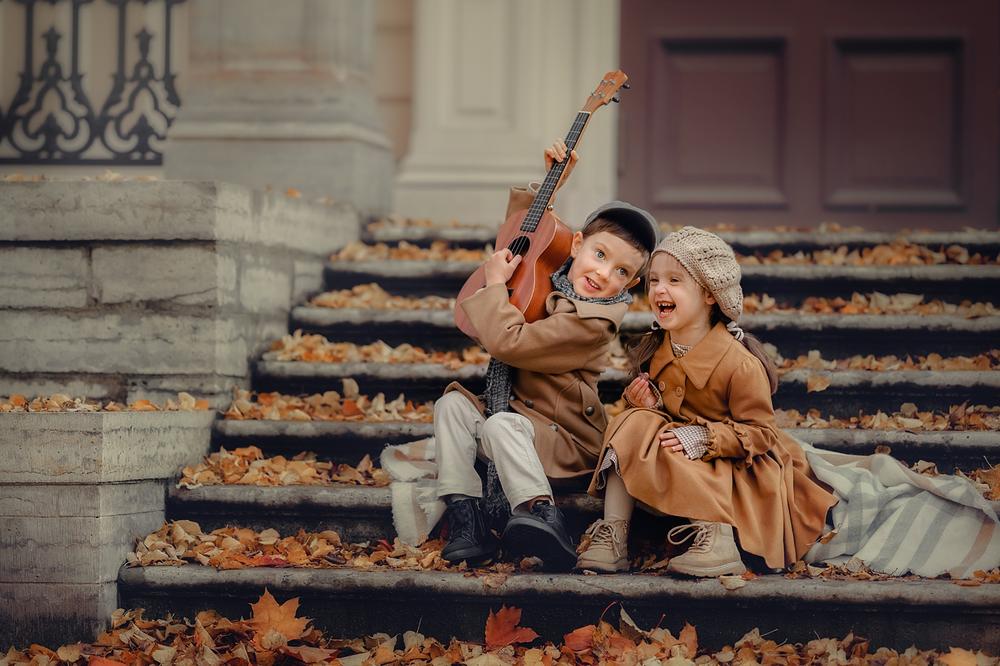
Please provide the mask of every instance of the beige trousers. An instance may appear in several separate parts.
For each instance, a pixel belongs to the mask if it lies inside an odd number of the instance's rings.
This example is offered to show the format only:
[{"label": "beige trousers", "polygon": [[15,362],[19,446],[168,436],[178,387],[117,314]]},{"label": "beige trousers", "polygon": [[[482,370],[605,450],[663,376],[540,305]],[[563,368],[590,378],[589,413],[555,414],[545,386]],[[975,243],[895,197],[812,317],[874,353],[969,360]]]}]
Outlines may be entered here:
[{"label": "beige trousers", "polygon": [[530,420],[516,413],[504,412],[484,418],[469,399],[459,392],[454,391],[446,394],[434,404],[434,426],[438,472],[438,497],[456,494],[477,498],[482,496],[481,480],[474,468],[476,457],[493,461],[506,497],[512,508],[538,496],[552,496],[552,489],[533,445],[534,431]]}]

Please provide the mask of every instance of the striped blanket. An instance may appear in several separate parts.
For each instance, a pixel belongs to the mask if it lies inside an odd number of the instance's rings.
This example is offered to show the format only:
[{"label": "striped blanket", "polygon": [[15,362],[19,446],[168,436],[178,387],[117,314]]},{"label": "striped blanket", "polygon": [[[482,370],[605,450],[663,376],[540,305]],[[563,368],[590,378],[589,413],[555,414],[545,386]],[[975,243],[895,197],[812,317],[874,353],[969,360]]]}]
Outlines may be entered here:
[{"label": "striped blanket", "polygon": [[[817,477],[831,487],[839,500],[831,513],[826,535],[807,552],[806,561],[865,567],[894,575],[915,574],[929,578],[948,573],[954,578],[967,578],[976,570],[1000,567],[1000,502],[989,502],[968,480],[951,475],[929,476],[918,474],[888,455],[855,456],[831,452],[800,442]],[[398,536],[405,543],[415,545],[424,541],[444,512],[444,503],[436,497],[436,469],[434,439],[430,438],[385,448],[380,456],[381,466],[390,474],[393,518]]]},{"label": "striped blanket", "polygon": [[810,465],[818,478],[832,488],[839,501],[830,514],[829,532],[807,552],[805,559],[810,562],[824,562],[848,566],[865,565],[871,570],[896,575],[914,574],[928,578],[948,573],[954,578],[968,578],[977,569],[986,570],[1000,566],[1000,502],[987,500],[967,479],[952,475],[927,476],[917,473],[889,455],[879,454],[859,456],[834,453],[800,442]]}]

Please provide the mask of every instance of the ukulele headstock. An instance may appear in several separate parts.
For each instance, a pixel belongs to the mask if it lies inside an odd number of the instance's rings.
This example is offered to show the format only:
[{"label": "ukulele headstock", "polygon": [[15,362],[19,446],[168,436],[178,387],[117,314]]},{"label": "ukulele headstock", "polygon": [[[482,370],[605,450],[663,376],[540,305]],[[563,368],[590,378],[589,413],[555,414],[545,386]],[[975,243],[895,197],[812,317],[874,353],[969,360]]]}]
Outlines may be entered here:
[{"label": "ukulele headstock", "polygon": [[621,89],[628,89],[628,76],[620,70],[605,73],[599,84],[591,94],[581,111],[592,113],[602,106],[612,102],[619,102],[617,95]]}]

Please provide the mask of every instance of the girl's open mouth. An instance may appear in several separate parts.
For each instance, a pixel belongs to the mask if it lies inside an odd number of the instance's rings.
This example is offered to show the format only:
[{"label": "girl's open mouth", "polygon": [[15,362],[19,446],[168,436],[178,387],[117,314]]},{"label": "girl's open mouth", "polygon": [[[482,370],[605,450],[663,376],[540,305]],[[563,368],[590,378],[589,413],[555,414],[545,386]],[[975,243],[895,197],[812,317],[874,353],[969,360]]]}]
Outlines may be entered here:
[{"label": "girl's open mouth", "polygon": [[672,313],[676,307],[674,303],[668,303],[662,302],[656,304],[656,308],[658,316],[663,316],[667,314]]}]

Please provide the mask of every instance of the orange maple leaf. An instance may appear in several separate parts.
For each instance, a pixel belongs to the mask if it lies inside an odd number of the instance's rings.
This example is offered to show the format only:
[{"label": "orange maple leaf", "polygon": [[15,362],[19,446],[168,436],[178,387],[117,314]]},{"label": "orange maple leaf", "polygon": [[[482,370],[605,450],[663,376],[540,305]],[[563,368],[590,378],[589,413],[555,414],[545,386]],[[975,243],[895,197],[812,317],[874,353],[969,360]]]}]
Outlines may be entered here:
[{"label": "orange maple leaf", "polygon": [[521,608],[503,606],[495,615],[491,610],[485,626],[486,649],[494,649],[517,643],[525,643],[530,642],[538,638],[538,634],[530,628],[518,627],[521,617]]},{"label": "orange maple leaf", "polygon": [[593,645],[594,633],[596,628],[595,625],[587,625],[578,628],[569,633],[564,636],[564,645],[575,652],[579,652],[590,649]]},{"label": "orange maple leaf", "polygon": [[280,605],[265,587],[264,593],[255,604],[250,604],[253,611],[253,618],[248,622],[260,636],[267,634],[273,630],[284,636],[287,641],[299,638],[303,635],[310,620],[306,618],[295,618],[299,603],[299,597],[291,599]]},{"label": "orange maple leaf", "polygon": [[342,411],[345,417],[363,416],[364,412],[360,409],[355,401],[350,399],[345,399],[342,404]]},{"label": "orange maple leaf", "polygon": [[123,662],[118,661],[95,655],[91,655],[88,660],[88,666],[124,666]]},{"label": "orange maple leaf", "polygon": [[694,626],[686,622],[678,637],[680,641],[686,648],[688,658],[693,660],[698,651],[698,639],[696,630]]}]

